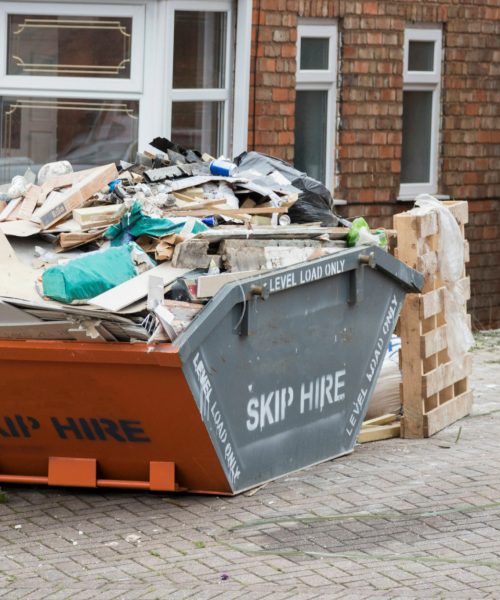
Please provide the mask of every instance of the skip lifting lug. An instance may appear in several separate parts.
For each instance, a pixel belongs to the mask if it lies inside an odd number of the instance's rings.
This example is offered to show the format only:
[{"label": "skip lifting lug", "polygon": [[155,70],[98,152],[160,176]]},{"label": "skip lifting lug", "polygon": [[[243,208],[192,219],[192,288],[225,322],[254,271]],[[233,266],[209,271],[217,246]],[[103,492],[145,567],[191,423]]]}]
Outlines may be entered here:
[{"label": "skip lifting lug", "polygon": [[245,306],[245,311],[240,324],[239,335],[244,336],[249,336],[256,331],[257,323],[257,316],[258,310],[257,306],[258,298],[265,300],[269,298],[269,287],[265,284],[260,285],[251,285],[249,293],[249,298]]},{"label": "skip lifting lug", "polygon": [[358,259],[360,264],[364,265],[368,265],[371,269],[376,267],[376,263],[375,256],[373,252],[368,253],[370,254],[360,254]]},{"label": "skip lifting lug", "polygon": [[268,299],[269,297],[269,290],[266,284],[262,285],[252,285],[250,289],[250,294],[253,296],[257,296],[264,300]]}]

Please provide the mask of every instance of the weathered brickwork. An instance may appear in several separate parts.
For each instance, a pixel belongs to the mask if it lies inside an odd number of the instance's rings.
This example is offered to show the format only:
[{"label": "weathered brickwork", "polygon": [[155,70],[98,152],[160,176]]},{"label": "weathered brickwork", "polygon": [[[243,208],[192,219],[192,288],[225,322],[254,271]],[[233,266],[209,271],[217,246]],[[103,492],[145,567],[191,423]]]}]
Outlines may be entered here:
[{"label": "weathered brickwork", "polygon": [[349,216],[364,214],[377,226],[390,226],[393,213],[409,207],[397,202],[400,180],[402,138],[403,48],[404,28],[413,24],[441,24],[443,31],[443,55],[439,160],[439,193],[470,201],[471,222],[468,231],[471,248],[470,272],[472,277],[473,297],[470,305],[475,326],[500,326],[500,6],[498,0],[419,0],[348,1],[344,0],[254,0],[252,83],[250,94],[249,146],[293,162],[297,22],[301,19],[337,19],[340,43],[339,52],[337,112],[338,126],[335,134],[337,186],[335,196],[349,201],[344,213]]}]

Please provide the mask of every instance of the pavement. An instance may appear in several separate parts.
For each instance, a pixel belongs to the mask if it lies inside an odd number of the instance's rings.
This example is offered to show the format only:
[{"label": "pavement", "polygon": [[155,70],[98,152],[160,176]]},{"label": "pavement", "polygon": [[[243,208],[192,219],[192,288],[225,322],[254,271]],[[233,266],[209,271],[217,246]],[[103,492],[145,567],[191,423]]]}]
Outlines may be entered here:
[{"label": "pavement", "polygon": [[296,473],[234,498],[10,486],[3,486],[8,498],[0,507],[0,597],[12,599],[188,599],[207,600],[213,598],[256,600],[362,598],[500,598],[500,331],[480,333],[474,355],[475,404],[472,415],[425,441],[397,439],[358,446],[352,454]]}]

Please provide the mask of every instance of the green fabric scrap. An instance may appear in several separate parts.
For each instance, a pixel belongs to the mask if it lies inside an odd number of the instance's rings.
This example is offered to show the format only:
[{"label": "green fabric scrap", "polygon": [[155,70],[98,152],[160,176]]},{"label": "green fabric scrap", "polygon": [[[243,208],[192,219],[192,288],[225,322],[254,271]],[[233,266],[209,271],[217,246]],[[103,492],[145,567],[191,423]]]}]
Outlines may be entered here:
[{"label": "green fabric scrap", "polygon": [[44,295],[64,303],[70,303],[75,300],[85,300],[96,296],[136,276],[137,273],[132,255],[133,251],[142,251],[136,244],[130,243],[124,246],[91,252],[61,265],[53,266],[47,269],[42,276],[43,291]]},{"label": "green fabric scrap", "polygon": [[136,201],[128,212],[121,218],[120,222],[109,227],[104,234],[105,238],[111,240],[111,246],[118,246],[128,242],[133,239],[145,234],[155,237],[160,237],[181,232],[188,222],[192,222],[189,233],[196,234],[209,228],[199,219],[175,217],[171,219],[150,217],[142,213],[140,204]]}]

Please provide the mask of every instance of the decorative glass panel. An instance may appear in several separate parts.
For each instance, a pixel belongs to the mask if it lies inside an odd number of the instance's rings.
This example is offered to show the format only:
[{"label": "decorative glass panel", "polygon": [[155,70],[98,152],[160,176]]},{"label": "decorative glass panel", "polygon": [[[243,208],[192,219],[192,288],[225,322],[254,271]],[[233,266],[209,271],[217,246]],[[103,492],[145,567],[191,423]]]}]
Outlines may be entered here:
[{"label": "decorative glass panel", "polygon": [[329,70],[329,38],[309,37],[302,37],[300,41],[300,70]]},{"label": "decorative glass panel", "polygon": [[35,172],[45,163],[64,159],[70,161],[75,171],[119,160],[134,160],[137,146],[139,102],[134,101],[37,98],[24,98],[0,97],[0,183],[10,181],[15,174],[23,174],[28,166]]},{"label": "decorative glass panel", "polygon": [[222,150],[223,102],[195,101],[191,102],[172,102],[172,117],[171,136],[173,141],[188,148],[197,149],[203,152],[207,152],[214,156],[218,156]]},{"label": "decorative glass panel", "polygon": [[176,11],[175,16],[173,72],[173,87],[179,89],[214,88],[224,88],[227,15],[223,12]]},{"label": "decorative glass panel", "polygon": [[119,79],[130,78],[132,18],[74,16],[16,15],[8,15],[8,52],[7,75],[90,77],[103,77]]},{"label": "decorative glass panel", "polygon": [[401,178],[401,183],[430,183],[431,130],[432,124],[432,109],[433,91],[404,91],[403,96],[403,132]]},{"label": "decorative glass panel", "polygon": [[328,96],[328,91],[297,91],[296,98],[295,152],[295,159],[294,166],[298,169],[305,172],[310,176],[325,183],[326,171],[326,159]]},{"label": "decorative glass panel", "polygon": [[435,42],[431,41],[410,41],[408,51],[408,71],[432,72],[434,69],[434,46]]}]

